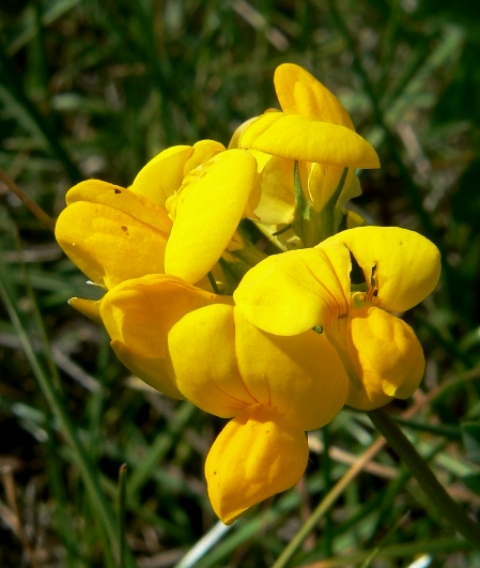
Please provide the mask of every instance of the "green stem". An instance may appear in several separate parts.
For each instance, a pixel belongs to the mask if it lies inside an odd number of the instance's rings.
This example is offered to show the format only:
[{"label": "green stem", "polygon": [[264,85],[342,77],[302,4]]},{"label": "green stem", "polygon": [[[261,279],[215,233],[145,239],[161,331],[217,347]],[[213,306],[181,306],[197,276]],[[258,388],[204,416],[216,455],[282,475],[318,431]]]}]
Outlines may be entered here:
[{"label": "green stem", "polygon": [[381,408],[367,413],[375,427],[385,438],[394,450],[407,466],[428,498],[436,508],[476,549],[480,549],[480,526],[470,519],[467,515],[449,495],[445,489],[438,481],[424,460],[406,437],[392,418]]},{"label": "green stem", "polygon": [[215,278],[212,273],[212,272],[209,271],[207,274],[208,279],[214,293],[218,295],[220,294],[220,292],[216,282]]}]

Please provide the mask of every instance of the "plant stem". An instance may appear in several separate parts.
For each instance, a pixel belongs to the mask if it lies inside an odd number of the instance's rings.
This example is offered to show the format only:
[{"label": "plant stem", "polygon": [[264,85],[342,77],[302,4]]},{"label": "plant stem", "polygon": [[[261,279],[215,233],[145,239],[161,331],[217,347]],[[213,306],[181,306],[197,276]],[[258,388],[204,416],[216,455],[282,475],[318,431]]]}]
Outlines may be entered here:
[{"label": "plant stem", "polygon": [[[334,486],[318,505],[309,518],[300,528],[294,537],[283,551],[271,568],[284,568],[311,531],[315,528],[322,516],[328,511],[343,492],[353,480],[384,446],[386,442],[385,438],[381,437],[374,442],[363,454],[361,454],[352,466]],[[453,384],[457,384],[458,379],[444,383],[442,386],[431,391],[402,414],[402,418],[406,419],[410,419],[414,416],[423,408],[439,397],[447,388]],[[477,378],[478,370],[473,370],[475,371],[461,377],[461,380],[473,379]]]},{"label": "plant stem", "polygon": [[436,508],[476,549],[480,549],[480,526],[472,520],[448,494],[445,489],[438,481],[424,460],[400,429],[393,419],[381,408],[367,413],[377,430],[383,435],[394,450],[407,466],[428,498]]}]

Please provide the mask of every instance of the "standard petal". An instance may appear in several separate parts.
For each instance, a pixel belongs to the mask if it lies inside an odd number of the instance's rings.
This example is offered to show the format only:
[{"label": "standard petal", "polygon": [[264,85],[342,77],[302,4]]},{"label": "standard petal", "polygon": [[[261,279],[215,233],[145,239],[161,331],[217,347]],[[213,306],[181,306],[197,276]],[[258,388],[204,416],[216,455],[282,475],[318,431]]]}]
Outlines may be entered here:
[{"label": "standard petal", "polygon": [[167,352],[167,336],[172,326],[188,312],[213,303],[227,301],[227,299],[194,287],[177,278],[165,275],[150,275],[142,278],[126,281],[112,289],[103,297],[100,308],[102,320],[112,340],[112,345],[121,359],[134,373],[138,373],[139,377],[152,386],[173,396],[182,397],[168,374],[166,366]]},{"label": "standard petal", "polygon": [[225,524],[230,524],[248,508],[271,496],[294,486],[301,478],[306,468],[308,457],[308,446],[306,437],[304,432],[291,424],[275,410],[262,404],[249,407],[229,422],[216,439],[206,459],[205,470],[209,497],[215,512]]},{"label": "standard petal", "polygon": [[350,129],[355,129],[347,112],[337,98],[311,74],[300,66],[290,63],[278,65],[274,75],[274,82],[277,96],[283,111],[289,114],[297,114],[320,121],[344,126]]},{"label": "standard petal", "polygon": [[230,150],[218,154],[198,177],[182,188],[175,206],[174,222],[165,253],[165,271],[192,283],[199,281],[214,265],[227,247],[244,213],[250,194],[255,186],[257,175],[256,160],[246,152],[238,150]]},{"label": "standard petal", "polygon": [[299,334],[319,325],[324,325],[331,319],[348,313],[350,290],[349,274],[351,265],[348,250],[342,246],[335,246],[322,250],[314,248],[291,251],[268,257],[247,272],[234,294],[235,303],[250,322],[266,332],[286,336]]},{"label": "standard petal", "polygon": [[290,337],[275,336],[262,331],[247,321],[238,308],[234,308],[235,320],[235,348],[240,374],[248,390],[255,399],[264,404],[275,408],[293,424],[297,425],[301,430],[311,430],[319,428],[331,421],[344,405],[348,391],[348,378],[338,355],[323,334],[319,335],[312,330]]},{"label": "standard petal", "polygon": [[425,299],[436,287],[440,276],[441,266],[439,250],[432,242],[416,232],[396,227],[358,227],[337,234],[321,243],[317,248],[322,248],[332,243],[342,243],[347,246],[364,272],[365,279],[368,284],[373,276],[377,293],[372,302],[387,311],[400,312],[410,309]]},{"label": "standard petal", "polygon": [[143,276],[147,274],[164,272],[164,255],[168,235],[151,225],[147,225],[127,212],[98,202],[76,201],[63,210],[56,223],[56,238],[63,250],[76,265],[94,282],[108,289],[125,280]]},{"label": "standard petal", "polygon": [[188,313],[171,330],[168,337],[168,346],[175,383],[186,398],[205,411],[224,418],[234,416],[247,406],[258,402],[247,390],[239,374],[235,350],[235,332],[232,307],[225,305],[213,305]]},{"label": "standard petal", "polygon": [[129,189],[133,192],[141,195],[147,198],[160,207],[164,207],[166,201],[181,185],[184,175],[184,171],[185,165],[194,152],[194,147],[183,145],[178,145],[166,149],[159,153],[142,168],[137,175],[132,185]]},{"label": "standard petal", "polygon": [[252,148],[270,154],[285,158],[355,168],[378,168],[380,164],[376,153],[370,143],[347,127],[311,119],[307,117],[277,112],[272,112],[263,115],[250,125],[240,138],[240,147],[247,149]]},{"label": "standard petal", "polygon": [[361,382],[360,390],[352,382],[346,404],[361,410],[369,410],[377,408],[387,403],[394,398],[408,399],[418,387],[424,374],[425,362],[422,347],[411,327],[402,320],[378,308],[372,307],[353,310],[351,321],[351,336],[348,340],[350,355]]}]

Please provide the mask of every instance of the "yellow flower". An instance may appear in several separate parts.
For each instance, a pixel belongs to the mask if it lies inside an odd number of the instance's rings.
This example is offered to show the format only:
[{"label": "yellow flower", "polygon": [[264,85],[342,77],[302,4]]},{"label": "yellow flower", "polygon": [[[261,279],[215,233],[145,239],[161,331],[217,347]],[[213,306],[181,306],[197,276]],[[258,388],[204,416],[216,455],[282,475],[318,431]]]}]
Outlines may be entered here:
[{"label": "yellow flower", "polygon": [[[250,270],[241,282],[234,295],[235,303],[251,323],[269,333],[285,336],[293,336],[319,326],[339,353],[350,379],[349,395],[346,403],[360,409],[369,410],[381,406],[394,398],[408,398],[419,385],[424,369],[423,351],[412,329],[390,312],[403,312],[421,302],[436,287],[440,273],[440,255],[435,245],[417,233],[398,228],[360,227],[339,233],[314,248],[288,252],[269,257]],[[360,278],[355,273],[355,266],[359,266]]]},{"label": "yellow flower", "polygon": [[[67,208],[60,214],[56,227],[56,237],[65,252],[94,283],[110,291],[99,302],[73,297],[69,303],[88,317],[103,322],[112,340],[112,347],[120,360],[133,372],[150,385],[173,397],[182,397],[166,372],[166,346],[158,343],[172,325],[186,312],[212,302],[229,301],[192,286],[196,282],[203,288],[209,288],[207,273],[213,269],[232,239],[256,188],[257,173],[255,159],[243,150],[225,150],[223,146],[213,141],[205,140],[193,146],[177,146],[161,152],[140,171],[130,188],[126,189],[98,180],[91,180],[78,184],[67,193]],[[155,317],[157,332],[152,327],[145,329],[135,323],[145,310]],[[171,305],[160,300],[164,297],[170,298]]]},{"label": "yellow flower", "polygon": [[[354,174],[354,168],[378,168],[380,164],[376,152],[368,142],[356,133],[348,114],[336,97],[309,73],[297,65],[287,63],[277,67],[274,78],[275,88],[283,112],[269,111],[258,118],[250,120],[239,128],[233,137],[229,147],[249,148],[258,159],[262,190],[259,204],[255,212],[260,223],[274,226],[271,231],[276,231],[279,224],[288,224],[293,221],[296,200],[294,185],[294,160],[299,162],[299,177],[306,202],[318,213],[329,206],[329,215],[335,214],[337,226],[340,221],[342,208],[347,200],[360,195],[360,186]],[[340,185],[344,168],[348,168],[345,180]]]},{"label": "yellow flower", "polygon": [[295,484],[303,474],[307,463],[308,449],[305,431],[319,428],[332,420],[342,407],[347,396],[348,380],[339,357],[326,338],[310,330],[292,337],[280,337],[262,331],[250,323],[235,306],[214,304],[189,312],[173,326],[168,336],[168,346],[175,383],[184,396],[205,411],[224,418],[233,417],[215,441],[207,457],[205,468],[209,496],[215,511],[224,522],[229,523],[248,508],[266,498]]},{"label": "yellow flower", "polygon": [[100,304],[101,317],[112,340],[112,346],[121,361],[151,386],[175,398],[186,398],[205,411],[224,418],[233,418],[219,435],[208,455],[205,468],[209,494],[214,510],[224,522],[229,523],[249,507],[270,496],[293,486],[303,474],[307,464],[308,448],[305,431],[321,427],[333,419],[345,403],[348,390],[348,379],[338,355],[325,337],[309,330],[292,337],[281,337],[264,332],[252,325],[233,304],[232,296],[219,296],[199,289],[177,278],[166,275],[150,275],[123,282],[106,293]]},{"label": "yellow flower", "polygon": [[131,187],[126,189],[98,180],[88,180],[72,188],[66,195],[67,207],[59,216],[56,227],[56,237],[61,247],[77,266],[96,284],[109,289],[128,279],[165,272],[180,277],[190,283],[197,283],[213,268],[232,238],[252,196],[257,180],[255,159],[246,152],[238,150],[226,151],[220,143],[206,140],[192,146],[177,146],[161,152],[140,171]]},{"label": "yellow flower", "polygon": [[299,66],[292,64],[282,64],[275,70],[274,81],[277,95],[283,112],[270,111],[253,121],[240,136],[239,146],[245,148],[253,148],[262,152],[290,159],[351,168],[379,168],[378,156],[372,146],[355,132],[350,117],[336,97],[308,72]]}]

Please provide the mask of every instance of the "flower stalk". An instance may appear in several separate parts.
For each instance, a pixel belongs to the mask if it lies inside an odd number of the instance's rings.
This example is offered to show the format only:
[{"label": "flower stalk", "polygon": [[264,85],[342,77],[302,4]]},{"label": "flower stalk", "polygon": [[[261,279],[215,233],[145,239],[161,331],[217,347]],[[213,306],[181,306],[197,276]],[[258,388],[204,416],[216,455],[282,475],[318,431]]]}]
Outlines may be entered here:
[{"label": "flower stalk", "polygon": [[480,526],[469,517],[449,495],[445,489],[439,482],[427,464],[388,413],[381,409],[375,409],[367,413],[376,429],[382,434],[397,454],[407,466],[429,500],[442,516],[448,520],[476,549],[480,549]]}]

